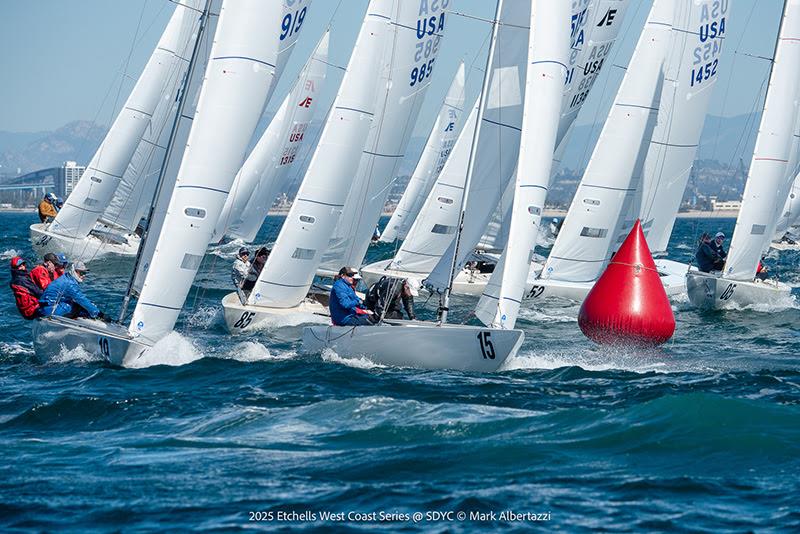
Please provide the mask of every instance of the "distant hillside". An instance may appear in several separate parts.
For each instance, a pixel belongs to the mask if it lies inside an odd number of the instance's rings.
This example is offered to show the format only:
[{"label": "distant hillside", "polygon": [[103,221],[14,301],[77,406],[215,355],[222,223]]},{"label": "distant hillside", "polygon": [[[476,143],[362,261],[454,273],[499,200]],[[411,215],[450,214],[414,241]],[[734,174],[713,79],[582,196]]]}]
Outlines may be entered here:
[{"label": "distant hillside", "polygon": [[0,164],[6,172],[16,172],[17,167],[24,173],[44,168],[60,165],[65,161],[73,160],[86,165],[95,152],[106,132],[106,128],[87,121],[73,121],[52,132],[24,133],[0,132]]}]

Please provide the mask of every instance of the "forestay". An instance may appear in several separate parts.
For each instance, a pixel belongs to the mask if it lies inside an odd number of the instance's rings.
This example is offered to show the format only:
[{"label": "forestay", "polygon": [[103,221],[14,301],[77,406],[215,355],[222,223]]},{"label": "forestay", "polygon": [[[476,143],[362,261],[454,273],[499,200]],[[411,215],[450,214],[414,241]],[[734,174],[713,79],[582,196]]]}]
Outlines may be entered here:
[{"label": "forestay", "polygon": [[440,69],[436,62],[445,30],[445,12],[450,6],[450,0],[431,2],[427,0],[395,0],[392,12],[391,43],[385,53],[389,61],[382,71],[376,71],[371,75],[381,77],[374,118],[357,171],[351,181],[346,201],[327,250],[324,254],[320,269],[335,272],[343,265],[360,265],[365,255],[400,164],[417,121],[420,108],[432,79]]},{"label": "forestay", "polygon": [[322,89],[325,80],[328,62],[329,32],[325,32],[312,55],[307,62],[290,93],[286,97],[264,133],[238,173],[222,211],[214,235],[215,240],[226,235],[249,242],[253,241],[278,193],[287,189],[289,174],[299,150],[306,138],[308,128],[317,106],[317,97]]},{"label": "forestay", "polygon": [[[456,265],[460,268],[479,241],[486,227],[515,166],[518,154],[522,107],[520,82],[525,76],[528,27],[509,26],[529,19],[529,6],[524,2],[512,2],[510,8],[516,11],[506,22],[510,42],[503,43],[502,65],[496,65],[490,71],[493,76],[500,74],[490,87],[502,86],[507,92],[513,87],[508,77],[516,79],[516,99],[509,99],[507,94],[498,99],[490,95],[487,101],[504,107],[486,110],[488,115],[498,115],[496,122],[504,125],[502,131],[486,136],[482,133],[483,139],[501,149],[494,156],[499,160],[493,164],[487,160],[476,170],[468,196],[472,200],[468,203]],[[572,47],[564,91],[557,142],[560,146],[588,95],[612,47],[628,4],[627,0],[584,0],[574,3],[572,17]],[[445,252],[434,251],[442,255],[426,282],[428,286],[440,290],[446,286],[450,268],[453,263],[454,242],[450,242]]]},{"label": "forestay", "polygon": [[304,179],[270,255],[250,296],[249,304],[286,308],[296,306],[304,299],[335,227],[353,177],[356,172],[375,112],[379,78],[376,73],[383,72],[392,34],[391,16],[395,6],[393,0],[372,0],[370,4],[337,95]]},{"label": "forestay", "polygon": [[786,0],[769,85],[754,152],[740,210],[725,267],[724,278],[747,281],[753,280],[762,254],[766,251],[774,233],[779,211],[785,202],[789,186],[794,177],[793,170],[788,167],[796,141],[793,132],[798,116],[798,107],[800,95],[800,56],[800,0]]},{"label": "forestay", "polygon": [[724,66],[722,52],[730,10],[730,1],[709,0],[675,1],[676,13],[664,86],[660,103],[659,119],[653,134],[644,168],[642,202],[639,210],[628,214],[623,235],[617,236],[619,246],[636,219],[640,219],[652,254],[665,254],[698,147],[704,123],[716,83]]},{"label": "forestay", "polygon": [[413,172],[403,195],[379,240],[388,244],[398,239],[405,239],[424,202],[443,168],[461,130],[460,126],[463,121],[463,116],[465,77],[465,65],[461,62],[422,152],[421,156]]},{"label": "forestay", "polygon": [[150,342],[157,340],[172,330],[197,272],[235,175],[243,160],[246,149],[264,107],[274,76],[279,44],[275,29],[282,17],[283,2],[276,0],[227,0],[223,5],[194,119],[169,205],[131,323],[131,333]]},{"label": "forestay", "polygon": [[526,283],[551,174],[557,138],[564,84],[568,69],[567,65],[570,47],[570,33],[568,25],[571,13],[569,3],[549,0],[534,0],[532,4],[531,23],[531,38],[529,43],[522,131],[507,247],[503,254],[505,260],[494,271],[492,279],[500,278],[499,299],[484,293],[476,310],[476,316],[487,325],[507,329],[514,327]]},{"label": "forestay", "polygon": [[178,3],[154,51],[121,110],[79,181],[50,226],[50,231],[57,234],[81,239],[87,236],[108,206],[142,138],[146,131],[168,85],[170,75],[178,62],[182,62],[181,51],[185,48],[187,35],[191,35],[186,29],[196,22],[200,0],[185,0]]},{"label": "forestay", "polygon": [[[672,0],[656,0],[652,7],[593,153],[558,236],[542,272],[542,278],[579,282],[593,281],[600,275],[616,243],[616,237],[624,223],[623,216],[637,197],[645,159],[658,114],[664,75],[664,69],[676,7]],[[693,0],[683,0],[682,4],[688,4]]]}]

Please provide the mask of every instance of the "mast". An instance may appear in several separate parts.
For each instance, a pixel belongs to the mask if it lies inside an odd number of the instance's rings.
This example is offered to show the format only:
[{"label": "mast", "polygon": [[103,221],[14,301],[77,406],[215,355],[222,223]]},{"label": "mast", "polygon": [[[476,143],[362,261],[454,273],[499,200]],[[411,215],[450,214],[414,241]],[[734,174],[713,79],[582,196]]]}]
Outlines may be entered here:
[{"label": "mast", "polygon": [[175,116],[168,140],[157,183],[151,203],[147,221],[147,225],[142,236],[132,272],[122,304],[119,317],[120,323],[124,320],[130,301],[136,276],[145,248],[145,243],[149,236],[156,202],[159,197],[167,169],[167,164],[173,151],[179,124],[186,102],[186,97],[193,72],[196,66],[198,54],[202,45],[202,36],[206,29],[206,25],[213,0],[207,0],[200,16],[200,24],[187,71],[178,96],[179,101]]},{"label": "mast", "polygon": [[455,246],[447,286],[444,292],[439,310],[440,324],[446,323],[449,309],[449,301],[456,270],[459,246],[464,223],[464,219],[474,164],[474,158],[479,138],[480,129],[485,109],[485,100],[489,90],[490,70],[494,58],[499,22],[499,16],[504,0],[497,0],[496,9],[492,24],[492,30],[490,47],[488,53],[482,90],[479,99],[478,115],[475,125],[475,131],[472,142],[466,175],[465,187],[461,202],[458,225],[455,238]]}]

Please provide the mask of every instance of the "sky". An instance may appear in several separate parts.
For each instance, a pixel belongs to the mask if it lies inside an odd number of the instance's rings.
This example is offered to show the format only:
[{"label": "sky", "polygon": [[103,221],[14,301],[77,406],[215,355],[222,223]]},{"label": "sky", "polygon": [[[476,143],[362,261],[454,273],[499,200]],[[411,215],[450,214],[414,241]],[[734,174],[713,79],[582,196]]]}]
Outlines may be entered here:
[{"label": "sky", "polygon": [[[52,130],[74,120],[92,120],[102,124],[110,124],[150,55],[173,9],[170,0],[0,0],[0,131],[29,132]],[[774,45],[783,2],[776,0],[727,0],[731,5],[721,71],[710,113],[716,115],[733,116],[755,110],[767,75]],[[414,135],[425,136],[430,128],[461,59],[468,66],[467,99],[475,98],[480,87],[490,26],[485,20],[493,17],[495,1],[487,0],[451,0],[444,40],[437,63],[438,70],[429,89]],[[331,25],[330,62],[344,66],[353,47],[368,0],[313,0],[300,38],[285,72],[277,86],[268,110],[276,109],[324,30]],[[611,66],[604,68],[578,120],[578,124],[597,123],[604,119],[650,7],[651,0],[630,0],[620,37],[611,56]],[[324,104],[329,104],[335,95],[336,84],[328,83],[321,97]]]}]

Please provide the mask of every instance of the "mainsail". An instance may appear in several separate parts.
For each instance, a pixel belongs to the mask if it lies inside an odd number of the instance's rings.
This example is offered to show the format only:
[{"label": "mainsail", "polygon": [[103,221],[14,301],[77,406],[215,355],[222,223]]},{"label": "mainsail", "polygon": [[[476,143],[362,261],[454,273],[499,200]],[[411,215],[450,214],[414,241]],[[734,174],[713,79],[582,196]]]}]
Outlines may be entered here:
[{"label": "mainsail", "polygon": [[767,249],[774,233],[779,211],[785,202],[789,187],[794,177],[794,170],[789,165],[798,140],[793,134],[797,122],[800,103],[800,78],[797,74],[800,69],[800,0],[786,0],[761,121],[740,210],[725,267],[723,278],[750,281],[754,279],[759,261]]},{"label": "mainsail", "polygon": [[226,0],[222,8],[192,126],[166,213],[132,319],[130,329],[132,335],[154,342],[172,330],[197,272],[235,175],[243,160],[249,142],[265,104],[274,77],[280,40],[274,31],[265,31],[265,21],[273,21],[276,26],[284,10],[283,2],[279,0]]},{"label": "mainsail", "polygon": [[386,243],[405,238],[450,154],[458,136],[463,118],[465,75],[465,69],[463,61],[457,71],[419,159],[403,195],[379,240]]}]

